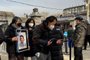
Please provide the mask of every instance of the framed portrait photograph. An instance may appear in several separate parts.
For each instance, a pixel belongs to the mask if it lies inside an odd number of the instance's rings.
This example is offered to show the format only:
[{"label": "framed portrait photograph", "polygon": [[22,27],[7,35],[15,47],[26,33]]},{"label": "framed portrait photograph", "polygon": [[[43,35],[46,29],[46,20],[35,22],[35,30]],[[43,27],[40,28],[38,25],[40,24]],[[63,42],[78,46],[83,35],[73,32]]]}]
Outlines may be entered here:
[{"label": "framed portrait photograph", "polygon": [[17,50],[18,54],[20,52],[26,51],[30,49],[29,46],[28,35],[28,31],[25,29],[19,29],[17,30],[16,31],[17,36],[18,40],[18,41],[16,45],[17,46]]}]

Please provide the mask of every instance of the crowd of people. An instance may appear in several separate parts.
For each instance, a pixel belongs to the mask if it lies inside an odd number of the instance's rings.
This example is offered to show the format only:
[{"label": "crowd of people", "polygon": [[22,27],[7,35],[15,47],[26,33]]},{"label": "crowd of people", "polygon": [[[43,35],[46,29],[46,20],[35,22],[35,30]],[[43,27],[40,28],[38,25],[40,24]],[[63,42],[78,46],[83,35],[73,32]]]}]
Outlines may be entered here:
[{"label": "crowd of people", "polygon": [[[58,26],[57,22],[57,18],[54,16],[50,16],[48,17],[44,20],[43,21],[41,24],[37,25],[35,25],[35,20],[32,18],[28,18],[26,22],[25,21],[25,25],[23,28],[22,23],[22,21],[20,17],[16,17],[16,15],[12,20],[12,21],[8,27],[7,28],[4,34],[0,28],[0,44],[4,41],[6,42],[7,48],[6,47],[8,55],[8,60],[24,60],[24,57],[31,57],[31,60],[64,60],[62,49],[62,48],[64,37],[62,30],[61,31],[60,26]],[[74,58],[75,56],[74,60],[83,60],[82,48],[83,48],[85,38],[86,34],[87,26],[83,21],[83,18],[81,17],[77,17],[75,18],[76,22],[75,30],[73,30],[71,25],[69,26],[70,28],[68,30],[68,40],[72,43],[73,41],[74,51]],[[17,35],[16,32],[17,29],[24,29],[28,30],[28,41],[30,49],[29,50],[18,53],[17,50],[16,45],[18,41]]]}]

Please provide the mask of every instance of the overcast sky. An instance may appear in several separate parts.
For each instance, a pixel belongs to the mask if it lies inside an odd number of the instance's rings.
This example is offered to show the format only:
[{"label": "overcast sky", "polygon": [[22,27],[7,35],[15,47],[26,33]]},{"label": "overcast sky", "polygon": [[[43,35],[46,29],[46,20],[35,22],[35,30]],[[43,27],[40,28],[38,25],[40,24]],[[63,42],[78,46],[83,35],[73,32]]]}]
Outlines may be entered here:
[{"label": "overcast sky", "polygon": [[[30,14],[31,13],[33,8],[37,8],[38,8],[41,13],[42,11],[51,13],[62,12],[63,9],[66,8],[75,6],[82,5],[84,4],[84,0],[12,0],[15,1],[25,3],[33,5],[37,5],[35,6],[37,7],[33,6],[30,6],[18,3],[14,2],[10,2],[10,0],[0,0],[0,11],[10,11],[14,13],[15,15],[19,16],[23,16],[24,14],[25,13]],[[50,9],[38,7],[37,6],[40,6],[47,7],[60,9],[61,10]]]}]

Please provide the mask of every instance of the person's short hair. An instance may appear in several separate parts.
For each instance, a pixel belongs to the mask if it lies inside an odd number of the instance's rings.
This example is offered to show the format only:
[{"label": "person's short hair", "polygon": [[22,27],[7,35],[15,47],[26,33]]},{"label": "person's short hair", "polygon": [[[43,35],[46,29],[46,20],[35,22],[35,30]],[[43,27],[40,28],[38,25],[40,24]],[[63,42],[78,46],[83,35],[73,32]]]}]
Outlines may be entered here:
[{"label": "person's short hair", "polygon": [[23,35],[20,35],[20,39],[21,37],[25,38],[24,37]]},{"label": "person's short hair", "polygon": [[19,36],[24,38],[24,36],[22,35]]},{"label": "person's short hair", "polygon": [[75,20],[83,21],[82,20],[84,19],[81,17],[76,17]]},{"label": "person's short hair", "polygon": [[46,18],[47,19],[43,21],[44,26],[45,25],[48,25],[49,22],[53,22],[55,19],[57,22],[57,18],[54,16],[50,16]]},{"label": "person's short hair", "polygon": [[50,16],[46,18],[47,22],[53,22],[55,19],[57,22],[57,18],[54,16]]}]

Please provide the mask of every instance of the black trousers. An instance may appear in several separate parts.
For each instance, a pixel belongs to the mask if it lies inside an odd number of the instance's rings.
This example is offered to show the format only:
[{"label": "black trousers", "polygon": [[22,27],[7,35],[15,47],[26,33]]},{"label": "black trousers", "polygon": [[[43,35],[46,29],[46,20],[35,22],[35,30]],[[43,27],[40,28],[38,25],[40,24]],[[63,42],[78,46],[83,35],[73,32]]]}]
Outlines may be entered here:
[{"label": "black trousers", "polygon": [[50,48],[51,60],[63,60],[63,55],[62,50],[62,46],[57,46],[59,45],[55,46],[51,46]]},{"label": "black trousers", "polygon": [[83,47],[74,47],[74,60],[83,60],[82,48]]},{"label": "black trousers", "polygon": [[8,53],[8,60],[24,60],[24,55],[22,54],[18,54]]},{"label": "black trousers", "polygon": [[87,44],[89,41],[89,47],[90,45],[90,35],[86,35],[85,37],[84,44],[84,49],[87,49]]}]

